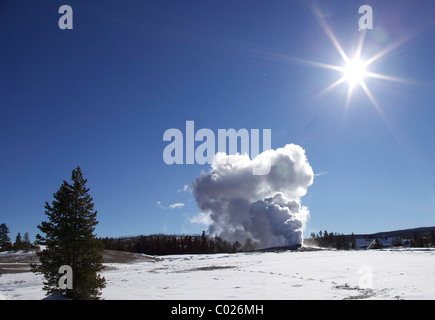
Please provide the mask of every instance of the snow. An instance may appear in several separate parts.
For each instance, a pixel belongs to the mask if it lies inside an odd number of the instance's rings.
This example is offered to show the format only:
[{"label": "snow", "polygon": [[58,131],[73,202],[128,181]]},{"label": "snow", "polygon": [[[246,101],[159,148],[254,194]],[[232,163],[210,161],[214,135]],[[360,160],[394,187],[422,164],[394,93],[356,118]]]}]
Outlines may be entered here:
[{"label": "snow", "polygon": [[26,273],[8,274],[0,274],[0,299],[8,300],[12,299],[23,300],[39,300],[45,298],[45,293],[42,289],[44,279],[42,275],[36,275],[30,272],[24,272]]},{"label": "snow", "polygon": [[[324,250],[320,251],[243,253],[206,255],[182,255],[162,256],[163,260],[154,262],[144,261],[127,264],[117,263],[107,264],[110,268],[102,273],[108,283],[102,293],[102,299],[184,299],[188,300],[205,299],[245,299],[250,300],[267,299],[435,299],[435,249],[388,249],[388,250],[344,251]],[[43,277],[29,272],[13,274],[1,274],[0,279],[0,299],[42,299],[46,296],[42,288]]]}]

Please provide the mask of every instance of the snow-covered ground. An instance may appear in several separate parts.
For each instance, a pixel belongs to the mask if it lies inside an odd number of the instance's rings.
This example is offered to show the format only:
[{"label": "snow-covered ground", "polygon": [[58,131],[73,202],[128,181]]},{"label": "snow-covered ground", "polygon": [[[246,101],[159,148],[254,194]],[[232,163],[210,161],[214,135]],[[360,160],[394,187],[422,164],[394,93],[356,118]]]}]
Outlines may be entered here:
[{"label": "snow-covered ground", "polygon": [[[435,250],[423,249],[404,249],[396,250],[336,251],[278,252],[202,255],[182,255],[164,256],[162,261],[151,262],[145,261],[126,264],[116,263],[106,265],[112,267],[103,273],[107,281],[107,285],[102,294],[103,299],[284,299],[435,299]],[[42,288],[43,277],[29,272],[12,274],[1,274],[0,279],[0,299],[41,299],[45,297]]]}]

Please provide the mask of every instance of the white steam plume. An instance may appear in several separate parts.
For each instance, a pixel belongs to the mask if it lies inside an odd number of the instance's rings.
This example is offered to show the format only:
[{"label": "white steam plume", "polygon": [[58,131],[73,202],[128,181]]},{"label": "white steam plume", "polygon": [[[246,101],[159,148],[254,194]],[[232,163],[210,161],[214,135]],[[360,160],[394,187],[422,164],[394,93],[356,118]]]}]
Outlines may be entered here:
[{"label": "white steam plume", "polygon": [[[201,174],[192,184],[192,189],[198,206],[203,214],[208,213],[212,222],[209,226],[209,233],[218,235],[227,241],[238,241],[242,243],[249,238],[261,248],[285,245],[293,245],[302,244],[302,233],[306,225],[309,215],[309,209],[301,205],[301,199],[306,193],[309,186],[313,183],[314,175],[313,171],[307,160],[304,149],[294,144],[289,144],[282,148],[264,151],[252,160],[246,155],[226,155],[222,153],[216,154],[210,172]],[[252,175],[254,165],[257,169],[262,166],[270,166],[270,172],[266,175]]]}]

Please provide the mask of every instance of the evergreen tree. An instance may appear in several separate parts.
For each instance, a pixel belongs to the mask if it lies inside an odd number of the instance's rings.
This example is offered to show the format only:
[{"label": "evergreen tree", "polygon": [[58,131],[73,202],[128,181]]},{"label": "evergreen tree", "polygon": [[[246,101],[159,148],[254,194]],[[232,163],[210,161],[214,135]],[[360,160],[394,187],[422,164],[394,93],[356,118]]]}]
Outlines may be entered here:
[{"label": "evergreen tree", "polygon": [[415,232],[411,239],[411,247],[424,247],[424,244],[423,237],[418,234]]},{"label": "evergreen tree", "polygon": [[[59,190],[53,195],[54,199],[50,205],[46,201],[45,208],[45,213],[48,217],[48,221],[43,221],[38,227],[46,236],[36,235],[37,242],[46,246],[43,251],[37,252],[41,264],[31,266],[34,272],[44,274],[45,280],[43,289],[47,291],[47,295],[54,293],[60,293],[72,299],[99,299],[100,290],[105,287],[105,279],[97,273],[103,269],[102,262],[102,254],[103,248],[101,240],[97,239],[93,233],[98,222],[96,219],[97,211],[93,211],[94,205],[89,194],[89,190],[86,186],[87,180],[83,178],[80,166],[71,172],[73,184],[64,181]],[[61,276],[59,269],[63,265],[70,266],[72,270],[72,289],[64,289],[59,286],[59,280]]]},{"label": "evergreen tree", "polygon": [[2,223],[0,226],[0,251],[7,251],[11,249],[12,247],[12,243],[11,245],[10,239],[8,235],[10,231],[9,230],[9,229],[5,223]]},{"label": "evergreen tree", "polygon": [[201,253],[207,253],[208,251],[208,247],[207,238],[205,234],[205,231],[203,231],[201,236],[201,240],[200,249]]},{"label": "evergreen tree", "polygon": [[239,252],[242,248],[242,246],[239,241],[235,241],[237,242],[234,242],[232,248],[232,252]]},{"label": "evergreen tree", "polygon": [[252,240],[251,238],[247,238],[243,247],[243,250],[246,251],[251,251],[255,249],[255,245]]},{"label": "evergreen tree", "polygon": [[23,244],[23,248],[25,251],[29,251],[31,247],[32,246],[30,241],[29,234],[27,231],[24,235]]},{"label": "evergreen tree", "polygon": [[356,240],[353,232],[352,231],[351,238],[351,249],[354,250],[356,249]]},{"label": "evergreen tree", "polygon": [[430,245],[431,247],[435,247],[435,239],[434,230],[431,230],[430,235]]},{"label": "evergreen tree", "polygon": [[16,239],[13,246],[14,251],[17,251],[22,249],[23,245],[21,238],[21,236],[19,232],[16,237]]},{"label": "evergreen tree", "polygon": [[394,246],[401,246],[403,245],[400,237],[398,236],[397,236],[393,239],[392,244]]}]

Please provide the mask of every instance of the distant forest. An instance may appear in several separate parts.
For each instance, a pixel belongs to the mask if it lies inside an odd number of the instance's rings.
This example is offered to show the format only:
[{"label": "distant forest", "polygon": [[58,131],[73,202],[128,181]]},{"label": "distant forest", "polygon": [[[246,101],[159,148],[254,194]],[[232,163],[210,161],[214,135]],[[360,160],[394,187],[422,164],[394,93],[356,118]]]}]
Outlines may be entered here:
[{"label": "distant forest", "polygon": [[315,234],[314,232],[310,234],[310,239],[304,241],[305,244],[314,245],[325,248],[334,248],[338,250],[345,250],[356,249],[356,240],[353,234],[350,239],[346,239],[346,235],[332,232],[324,231],[324,232],[320,231],[319,233]]},{"label": "distant forest", "polygon": [[[102,242],[105,249],[123,251],[153,255],[188,254],[195,254],[230,253],[250,251],[259,249],[251,239],[247,239],[244,243],[226,241],[217,236],[208,236],[203,231],[201,235],[167,235],[163,234],[145,235],[130,237],[108,238],[110,237],[99,238]],[[386,233],[387,237],[394,238],[391,245],[399,247],[403,245],[413,247],[435,248],[435,227],[422,228],[402,230]],[[310,238],[304,240],[304,245],[311,246],[318,246],[324,248],[331,248],[339,250],[352,250],[356,249],[356,237],[361,238],[361,236],[347,235],[325,231],[316,233],[311,233]],[[9,237],[9,229],[3,222],[0,226],[0,252],[5,251],[34,250],[39,247],[35,244],[31,244],[27,231],[24,235],[24,240],[18,232],[14,243]],[[374,240],[384,237],[381,233],[377,234],[369,235]],[[384,248],[380,242],[376,240],[376,244],[371,248],[376,249]]]},{"label": "distant forest", "polygon": [[[226,241],[217,236],[210,237],[203,232],[202,235],[168,235],[162,234],[146,235],[131,237],[109,238],[101,238],[105,249],[123,251],[153,255],[190,254],[232,253],[250,251],[258,249],[255,244],[251,239],[247,239],[244,243]],[[304,244],[309,246],[313,245],[325,248],[331,248],[339,250],[353,250],[357,249],[354,235],[346,235],[325,231],[317,233],[312,233],[309,239],[304,239]],[[410,247],[435,247],[435,236],[433,231],[427,234],[421,234],[415,233],[411,236],[397,236],[393,242],[393,246],[402,246],[403,242],[409,241]],[[378,241],[372,249],[379,249],[383,247]]]},{"label": "distant forest", "polygon": [[[339,250],[350,250],[356,249],[356,237],[353,233],[350,235],[345,235],[326,231],[316,233],[311,233],[310,238],[305,240],[303,244],[310,245],[314,245],[326,248],[333,248]],[[393,238],[391,245],[394,247],[401,247],[407,242],[410,247],[431,248],[435,248],[435,238],[434,229],[429,232],[420,232],[422,233],[414,232],[413,234],[401,235],[396,234],[394,237],[391,235],[388,237]],[[367,235],[376,242],[372,249],[380,249],[384,247],[378,239],[385,237],[381,235]]]},{"label": "distant forest", "polygon": [[[252,240],[248,239],[243,243],[226,241],[217,236],[212,237],[208,236],[203,231],[202,235],[170,235],[160,234],[132,237],[110,238],[101,238],[105,249],[125,251],[137,253],[143,253],[153,255],[186,254],[211,253],[231,253],[256,250],[258,248]],[[303,242],[308,245],[314,245],[327,248],[334,248],[338,250],[344,250],[355,249],[355,239],[353,238],[346,240],[344,235],[325,231],[320,231],[317,235],[313,233],[310,239],[307,239]]]},{"label": "distant forest", "polygon": [[105,249],[125,251],[137,253],[143,253],[151,255],[189,254],[212,253],[233,253],[243,251],[248,251],[256,249],[251,240],[249,238],[245,243],[235,242],[230,242],[223,240],[217,236],[212,237],[208,236],[203,231],[202,235],[167,235],[163,234],[145,235],[135,237],[113,238],[101,238]]}]

